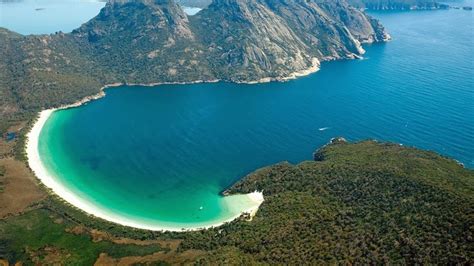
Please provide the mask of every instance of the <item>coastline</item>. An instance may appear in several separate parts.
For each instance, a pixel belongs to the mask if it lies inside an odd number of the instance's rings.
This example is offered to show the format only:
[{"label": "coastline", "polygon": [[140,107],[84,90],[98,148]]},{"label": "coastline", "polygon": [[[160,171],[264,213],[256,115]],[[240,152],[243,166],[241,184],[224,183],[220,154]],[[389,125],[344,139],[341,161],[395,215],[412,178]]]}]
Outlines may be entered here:
[{"label": "coastline", "polygon": [[141,221],[116,214],[108,210],[102,209],[82,198],[65,186],[60,183],[48,170],[43,164],[41,160],[38,148],[39,137],[42,129],[51,114],[57,110],[77,107],[92,100],[102,96],[102,93],[86,98],[74,104],[54,109],[49,109],[41,111],[37,120],[30,131],[27,135],[26,151],[29,165],[36,177],[53,193],[61,198],[73,206],[90,215],[107,221],[125,226],[146,230],[159,231],[172,231],[177,232],[202,230],[219,226],[232,221],[244,215],[249,215],[251,219],[256,213],[259,207],[264,200],[262,192],[256,191],[248,194],[234,195],[227,196],[227,200],[231,200],[233,196],[247,196],[249,200],[253,203],[253,206],[246,208],[236,215],[231,217],[213,222],[211,221],[209,225],[201,226],[192,226],[187,227],[179,226],[174,226],[169,223],[159,222],[153,223]]},{"label": "coastline", "polygon": [[[186,81],[180,82],[162,82],[142,83],[116,82],[103,85],[95,95],[87,96],[80,100],[71,104],[68,104],[52,109],[57,110],[79,107],[88,102],[99,99],[106,96],[105,89],[114,88],[122,86],[136,86],[151,87],[163,85],[187,85],[205,83],[210,83],[227,82],[241,84],[250,84],[248,85],[256,84],[274,82],[285,82],[307,76],[317,72],[321,69],[321,63],[324,62],[344,59],[348,59],[352,60],[357,59],[363,59],[362,55],[351,54],[344,58],[327,57],[320,59],[313,57],[311,60],[311,64],[308,68],[292,72],[285,76],[275,77],[266,77],[255,80],[247,80],[239,81],[218,79]],[[373,43],[373,41],[366,41],[367,44]],[[389,36],[387,41],[391,39]]]},{"label": "coastline", "polygon": [[[84,98],[83,99],[71,104],[61,106],[57,108],[52,108],[55,110],[65,109],[79,107],[84,104],[90,101],[96,100],[106,96],[105,91],[106,89],[119,87],[122,86],[134,86],[151,87],[163,85],[187,85],[205,83],[209,83],[228,82],[240,84],[256,84],[274,82],[285,82],[309,75],[317,72],[320,70],[321,62],[319,59],[314,57],[312,60],[311,66],[305,69],[296,71],[291,73],[286,76],[282,77],[267,77],[256,80],[242,81],[237,81],[217,79],[205,80],[198,80],[186,82],[163,82],[141,83],[118,82],[106,84],[100,88],[98,93]],[[336,59],[323,59],[323,61],[331,61]],[[347,58],[350,59],[360,59],[357,57]]]},{"label": "coastline", "polygon": [[311,66],[309,68],[293,72],[283,77],[268,77],[262,78],[258,80],[252,81],[239,81],[235,83],[246,84],[255,84],[273,82],[284,82],[292,80],[318,72],[320,70],[320,66],[321,64],[320,60],[314,57],[315,58],[312,58]]}]

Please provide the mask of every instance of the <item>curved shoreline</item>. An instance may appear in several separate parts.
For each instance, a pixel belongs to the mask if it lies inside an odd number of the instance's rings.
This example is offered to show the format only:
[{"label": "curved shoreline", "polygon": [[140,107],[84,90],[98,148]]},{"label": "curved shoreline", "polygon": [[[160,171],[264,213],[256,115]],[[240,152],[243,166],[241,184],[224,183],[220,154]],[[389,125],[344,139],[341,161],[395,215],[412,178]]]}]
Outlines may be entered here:
[{"label": "curved shoreline", "polygon": [[[256,205],[241,211],[237,216],[204,226],[191,226],[187,228],[140,223],[139,221],[115,214],[113,212],[102,209],[95,205],[88,202],[80,197],[58,181],[47,169],[43,164],[40,157],[38,149],[39,138],[42,128],[52,113],[59,110],[79,107],[91,101],[99,99],[106,96],[105,89],[123,86],[140,86],[151,87],[161,85],[184,85],[202,83],[211,83],[222,82],[216,78],[215,80],[199,80],[188,82],[160,82],[144,84],[138,83],[114,83],[103,85],[97,94],[86,97],[74,103],[41,111],[31,130],[27,133],[26,150],[28,165],[39,180],[55,194],[73,206],[93,216],[121,225],[140,229],[156,231],[173,231],[177,232],[184,231],[194,231],[217,227],[234,220],[246,214],[252,219],[261,204],[264,200],[262,192],[256,191],[245,195]],[[254,84],[272,82],[284,82],[314,73],[320,70],[320,62],[317,58],[313,58],[311,66],[309,68],[294,72],[285,77],[268,77],[253,81],[234,82],[244,84]],[[232,195],[225,197],[232,197]]]},{"label": "curved shoreline", "polygon": [[26,149],[29,166],[40,181],[54,193],[73,206],[93,216],[121,225],[140,229],[156,231],[173,231],[177,232],[184,231],[194,231],[217,227],[234,220],[245,214],[252,216],[256,213],[263,200],[263,193],[257,191],[247,194],[243,194],[255,205],[243,210],[238,214],[229,218],[212,222],[204,226],[178,226],[166,225],[168,222],[161,222],[157,221],[156,223],[140,221],[139,220],[116,214],[111,211],[103,209],[78,196],[78,195],[62,184],[51,174],[43,164],[41,160],[38,148],[40,134],[43,127],[50,116],[53,112],[59,109],[65,109],[79,106],[91,100],[99,98],[99,94],[93,97],[89,97],[75,104],[56,109],[49,109],[40,112],[39,117],[27,135]]},{"label": "curved shoreline", "polygon": [[[177,232],[184,231],[194,231],[217,227],[234,220],[246,214],[252,219],[261,204],[264,200],[263,193],[256,191],[245,195],[256,205],[242,211],[234,217],[220,221],[216,223],[204,226],[198,226],[185,228],[141,223],[129,218],[118,215],[106,210],[101,209],[81,198],[76,194],[56,180],[43,164],[40,157],[38,149],[39,137],[42,129],[49,117],[54,111],[59,110],[79,107],[91,101],[99,99],[106,96],[105,89],[123,86],[140,86],[151,87],[161,85],[179,85],[203,83],[214,83],[222,81],[215,78],[215,80],[199,80],[188,82],[160,82],[144,84],[138,83],[114,83],[103,85],[97,94],[86,97],[74,103],[40,111],[38,117],[30,131],[26,135],[27,139],[25,144],[28,164],[30,168],[38,179],[55,194],[73,206],[89,214],[107,221],[122,225],[140,229],[156,231],[173,231]],[[255,81],[235,82],[243,84],[254,84],[278,81],[282,82],[287,81],[311,74],[320,70],[320,62],[317,58],[313,58],[311,66],[306,69],[294,72],[285,77],[263,78]],[[225,197],[233,197],[231,195]]]}]

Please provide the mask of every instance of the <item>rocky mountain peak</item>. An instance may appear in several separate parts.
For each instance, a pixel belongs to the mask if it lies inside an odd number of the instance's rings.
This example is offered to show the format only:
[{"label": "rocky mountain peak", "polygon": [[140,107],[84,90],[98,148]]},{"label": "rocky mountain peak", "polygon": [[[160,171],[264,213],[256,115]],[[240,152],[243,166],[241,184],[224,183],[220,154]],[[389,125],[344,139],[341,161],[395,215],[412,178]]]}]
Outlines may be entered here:
[{"label": "rocky mountain peak", "polygon": [[134,39],[142,37],[147,37],[154,38],[160,36],[161,38],[165,37],[178,38],[193,38],[192,34],[188,26],[188,18],[179,5],[172,0],[109,0],[106,5],[97,16],[72,33],[83,36],[87,35],[90,42],[98,42],[102,39],[115,35],[125,38],[133,37]]}]

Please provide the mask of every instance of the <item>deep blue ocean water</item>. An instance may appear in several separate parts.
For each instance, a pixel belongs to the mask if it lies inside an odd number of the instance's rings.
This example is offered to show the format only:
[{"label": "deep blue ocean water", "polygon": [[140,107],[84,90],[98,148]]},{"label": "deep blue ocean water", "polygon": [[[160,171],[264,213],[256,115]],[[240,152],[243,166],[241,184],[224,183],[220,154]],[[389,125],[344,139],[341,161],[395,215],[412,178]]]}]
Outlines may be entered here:
[{"label": "deep blue ocean water", "polygon": [[[40,148],[46,163],[62,182],[92,202],[115,212],[153,221],[186,222],[209,221],[219,216],[222,211],[218,193],[255,169],[282,161],[298,162],[311,159],[313,152],[334,137],[341,136],[353,141],[371,139],[395,142],[435,151],[463,162],[467,167],[474,167],[474,66],[473,13],[461,10],[444,11],[373,13],[387,28],[393,37],[391,42],[366,46],[366,59],[323,63],[321,72],[289,82],[246,85],[223,83],[184,85],[166,85],[154,87],[125,87],[109,89],[106,97],[78,108],[57,112],[51,117],[42,134]],[[205,206],[204,211],[198,211],[199,206]]]}]

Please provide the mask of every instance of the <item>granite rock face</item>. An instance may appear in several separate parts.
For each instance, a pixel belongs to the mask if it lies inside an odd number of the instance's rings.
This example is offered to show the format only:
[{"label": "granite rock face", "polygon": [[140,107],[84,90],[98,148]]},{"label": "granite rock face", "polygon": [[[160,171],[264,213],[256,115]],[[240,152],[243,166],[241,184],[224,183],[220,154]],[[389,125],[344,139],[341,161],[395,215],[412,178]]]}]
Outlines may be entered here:
[{"label": "granite rock face", "polygon": [[282,0],[214,0],[208,7],[189,19],[173,0],[114,0],[107,4],[98,16],[73,32],[74,37],[87,39],[85,46],[90,46],[98,64],[110,64],[112,58],[120,60],[120,65],[125,68],[118,75],[134,73],[133,66],[138,62],[162,73],[167,73],[166,81],[189,81],[186,77],[202,77],[242,82],[255,81],[265,78],[282,79],[294,72],[303,71],[315,66],[321,60],[349,58],[355,58],[364,53],[360,43],[382,41],[386,40],[388,36],[378,21],[369,17],[364,13],[350,6],[343,0],[330,1]]},{"label": "granite rock face", "polygon": [[296,71],[300,71],[310,68],[315,62],[323,60],[359,57],[364,51],[359,43],[364,42],[385,41],[388,36],[381,25],[375,20],[369,17],[364,13],[350,6],[344,1],[266,0],[215,0],[205,9],[191,18],[192,24],[213,58],[220,58],[219,68],[223,70],[221,77],[228,77],[232,80],[249,80],[258,79],[263,77],[282,78]]}]

